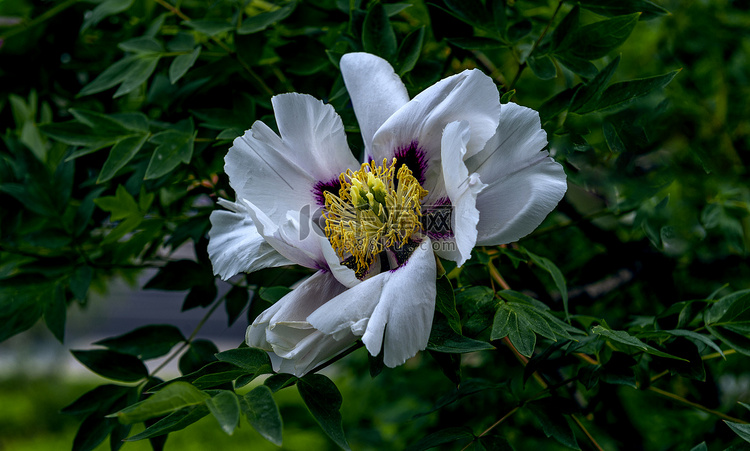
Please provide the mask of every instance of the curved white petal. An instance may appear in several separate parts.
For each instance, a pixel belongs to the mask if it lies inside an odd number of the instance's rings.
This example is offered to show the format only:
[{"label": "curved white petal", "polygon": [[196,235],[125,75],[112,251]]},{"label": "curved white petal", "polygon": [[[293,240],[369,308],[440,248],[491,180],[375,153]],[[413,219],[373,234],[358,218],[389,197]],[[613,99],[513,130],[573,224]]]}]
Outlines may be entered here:
[{"label": "curved white petal", "polygon": [[344,334],[335,339],[314,329],[306,320],[307,316],[331,299],[346,289],[327,271],[318,271],[256,318],[252,325],[248,327],[246,334],[246,342],[249,346],[263,349],[272,353],[272,361],[275,370],[290,373],[301,376],[319,364],[329,359],[345,349],[355,341],[355,336]]},{"label": "curved white petal", "polygon": [[384,363],[390,367],[398,366],[426,347],[431,328],[435,305],[436,287],[436,267],[430,239],[426,238],[414,252],[407,262],[395,270],[385,272],[364,281],[331,300],[308,317],[307,321],[322,332],[337,337],[348,332],[361,337],[371,355],[378,355],[384,348]]},{"label": "curved white petal", "polygon": [[511,103],[504,105],[496,133],[481,152],[466,160],[468,170],[479,174],[481,180],[489,185],[477,197],[477,207],[480,212],[477,245],[495,245],[515,241],[532,232],[556,206],[567,190],[565,170],[545,152],[540,151],[547,145],[546,134],[541,127],[538,113],[531,109]]},{"label": "curved white petal", "polygon": [[468,70],[437,82],[416,96],[392,115],[374,134],[372,151],[375,161],[392,157],[397,150],[411,145],[416,142],[423,153],[428,164],[427,173],[439,174],[440,144],[443,130],[449,122],[466,120],[469,124],[471,133],[467,148],[467,154],[472,155],[480,150],[495,132],[501,109],[498,90],[493,81],[479,70]]},{"label": "curved white petal", "polygon": [[476,206],[477,195],[486,185],[481,182],[477,174],[470,174],[463,160],[467,150],[466,146],[470,138],[469,124],[465,121],[449,123],[444,129],[441,146],[442,167],[445,189],[452,205],[451,223],[456,249],[439,247],[436,251],[441,257],[453,259],[460,266],[469,259],[477,238],[477,225],[480,216]]},{"label": "curved white petal", "polygon": [[229,210],[217,210],[211,213],[210,219],[211,227],[209,234],[208,254],[213,266],[214,274],[219,275],[224,281],[241,272],[252,272],[263,268],[289,265],[293,263],[280,254],[270,245],[263,238],[258,232],[254,223],[245,206],[221,199],[218,203]]},{"label": "curved white petal", "polygon": [[236,138],[225,159],[225,171],[230,179],[230,184],[237,194],[237,198],[249,200],[273,221],[282,221],[289,210],[299,211],[307,206],[315,210],[317,205],[314,187],[316,183],[337,180],[340,173],[359,164],[348,149],[341,120],[330,105],[326,105],[310,96],[299,94],[283,94],[272,99],[281,137],[277,135],[264,123],[257,121],[243,136]]},{"label": "curved white petal", "polygon": [[340,67],[346,88],[350,96],[366,148],[367,155],[371,156],[370,149],[373,136],[379,127],[397,110],[409,101],[409,95],[404,85],[389,63],[384,59],[368,53],[350,53],[344,55],[340,61]]}]

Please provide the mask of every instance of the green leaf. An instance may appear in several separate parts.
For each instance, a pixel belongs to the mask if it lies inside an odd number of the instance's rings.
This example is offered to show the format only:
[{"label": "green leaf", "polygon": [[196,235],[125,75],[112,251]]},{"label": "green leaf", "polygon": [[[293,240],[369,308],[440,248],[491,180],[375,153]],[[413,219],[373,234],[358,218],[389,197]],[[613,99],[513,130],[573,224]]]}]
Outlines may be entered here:
[{"label": "green leaf", "polygon": [[199,404],[188,407],[182,408],[173,412],[151,425],[141,432],[129,437],[124,441],[136,441],[150,438],[181,430],[208,415],[209,411],[207,407]]},{"label": "green leaf", "polygon": [[268,386],[272,391],[272,392],[276,392],[283,388],[293,385],[297,382],[298,378],[290,374],[278,373],[270,376],[264,381],[264,385]]},{"label": "green leaf", "polygon": [[454,332],[445,317],[436,313],[427,347],[427,350],[445,353],[464,353],[494,349],[494,346],[486,342],[472,339],[461,335]]},{"label": "green leaf", "polygon": [[152,37],[142,36],[124,41],[118,44],[118,47],[124,51],[140,54],[148,54],[163,53],[164,49],[160,42]]},{"label": "green leaf", "polygon": [[260,298],[273,304],[279,300],[291,291],[288,287],[282,286],[275,286],[273,287],[262,287],[259,292]]},{"label": "green leaf", "polygon": [[558,410],[557,406],[551,405],[554,403],[543,400],[540,402],[533,402],[526,405],[532,412],[541,425],[544,432],[547,437],[552,437],[562,444],[570,448],[580,450],[572,428],[566,417]]},{"label": "green leaf", "polygon": [[225,307],[228,319],[228,326],[231,326],[237,319],[247,306],[250,299],[248,288],[239,286],[234,286],[227,294],[225,297]]},{"label": "green leaf", "polygon": [[340,393],[334,383],[325,376],[318,374],[309,374],[298,380],[297,387],[301,397],[315,419],[327,435],[342,449],[349,450],[350,448],[346,440],[343,430],[340,409],[342,402],[342,398]]},{"label": "green leaf", "polygon": [[115,420],[102,417],[97,411],[84,419],[75,436],[73,442],[72,451],[93,451],[118,425]]},{"label": "green leaf", "polygon": [[91,128],[94,133],[102,135],[127,136],[132,134],[133,130],[128,127],[121,121],[111,116],[94,111],[83,109],[70,108],[69,112],[80,122]]},{"label": "green leaf", "polygon": [[553,61],[548,55],[536,56],[531,55],[527,61],[533,73],[540,79],[545,80],[556,78],[557,74],[557,71]]},{"label": "green leaf", "polygon": [[214,343],[208,340],[203,339],[193,340],[188,349],[181,357],[179,363],[179,369],[184,374],[188,374],[198,370],[205,366],[208,363],[216,361],[215,354],[219,352],[218,349]]},{"label": "green leaf", "polygon": [[270,359],[268,353],[260,349],[244,347],[242,348],[232,349],[218,353],[215,356],[218,360],[230,363],[244,370],[248,373],[263,374],[272,372]]},{"label": "green leaf", "polygon": [[614,59],[594,77],[591,81],[577,91],[573,102],[570,108],[572,112],[585,108],[590,104],[594,104],[598,101],[617,68],[620,60],[620,55]]},{"label": "green leaf", "polygon": [[718,352],[722,357],[726,358],[723,352],[720,347],[713,342],[708,336],[701,334],[692,331],[679,329],[669,330],[663,331],[671,335],[684,337],[689,339],[694,342],[700,342],[708,346]]},{"label": "green leaf", "polygon": [[129,391],[134,391],[133,387],[109,384],[105,384],[97,387],[83,394],[75,401],[62,409],[60,413],[68,415],[81,415],[99,411],[100,412],[106,412],[114,402],[127,395]]},{"label": "green leaf", "polygon": [[577,91],[583,85],[578,85],[575,87],[564,90],[544,102],[539,109],[540,118],[543,124],[552,119],[562,112],[568,109],[571,105]]},{"label": "green leaf", "polygon": [[492,38],[474,36],[476,37],[464,37],[448,38],[447,41],[459,48],[473,50],[484,50],[501,48],[509,46],[506,43]]},{"label": "green leaf", "polygon": [[615,16],[629,14],[638,12],[642,13],[641,20],[649,20],[660,16],[669,14],[669,11],[650,1],[646,0],[579,0],[579,3],[582,7],[601,15],[610,16]]},{"label": "green leaf", "polygon": [[265,438],[277,446],[282,446],[282,419],[277,405],[273,397],[271,389],[265,385],[261,385],[248,392],[242,399],[241,405],[248,421],[255,430]]},{"label": "green leaf", "polygon": [[578,113],[583,114],[595,111],[612,110],[619,109],[627,105],[637,99],[646,95],[655,90],[660,89],[668,85],[680,70],[677,70],[664,75],[642,79],[628,81],[612,84],[605,90],[598,102],[595,104],[586,108],[582,108]]},{"label": "green leaf", "polygon": [[624,144],[617,131],[612,123],[607,121],[602,121],[602,131],[606,142],[611,152],[616,153],[622,153],[627,150]]},{"label": "green leaf", "polygon": [[500,100],[501,104],[505,104],[509,103],[512,99],[516,92],[516,91],[517,90],[513,89],[511,90],[506,92],[502,95]]},{"label": "green leaf", "polygon": [[130,8],[134,0],[105,0],[94,8],[90,15],[86,16],[84,20],[80,31],[82,32],[97,24],[106,17],[123,12]]},{"label": "green leaf", "polygon": [[449,427],[441,429],[424,437],[406,448],[406,451],[423,451],[440,445],[454,442],[466,439],[473,439],[474,435],[470,428],[463,426],[461,427]]},{"label": "green leaf", "polygon": [[294,11],[297,3],[296,1],[292,1],[280,8],[272,11],[261,13],[243,20],[242,25],[237,29],[237,33],[241,35],[254,33],[265,29],[269,26],[286,18]]},{"label": "green leaf", "polygon": [[223,390],[211,398],[205,400],[205,403],[211,413],[218,422],[224,432],[231,436],[239,423],[240,411],[240,404],[236,394],[233,391]]},{"label": "green leaf", "polygon": [[723,420],[738,436],[747,442],[750,442],[750,424],[745,424],[727,421],[728,420]]},{"label": "green leaf", "polygon": [[104,346],[111,350],[135,356],[145,360],[152,359],[167,354],[177,343],[184,342],[185,338],[178,328],[172,325],[148,325],[136,329],[123,335],[98,341],[93,344]]},{"label": "green leaf", "polygon": [[605,327],[601,325],[598,325],[592,328],[592,332],[602,336],[614,342],[636,348],[649,354],[661,357],[686,361],[688,360],[665,353],[656,349],[651,346],[646,344],[636,337],[633,336],[624,331],[616,331]]},{"label": "green leaf", "polygon": [[526,251],[526,252],[535,264],[550,274],[556,286],[560,293],[563,303],[566,318],[569,322],[568,295],[567,288],[565,279],[562,273],[556,265],[550,260],[546,258],[538,256],[530,252]]},{"label": "green leaf", "polygon": [[148,371],[143,363],[136,357],[129,355],[107,350],[71,350],[71,352],[77,360],[94,372],[104,377],[121,381],[132,382],[140,380],[148,376]]},{"label": "green leaf", "polygon": [[66,318],[67,312],[67,304],[65,299],[65,295],[62,289],[58,286],[49,300],[44,311],[44,316],[45,322],[48,328],[61,344],[64,342]]},{"label": "green leaf", "polygon": [[31,280],[19,276],[3,280],[0,284],[0,323],[2,327],[0,331],[0,342],[33,326],[42,315],[48,302],[55,294],[55,285],[50,283],[41,283],[35,278]]},{"label": "green leaf", "polygon": [[192,118],[188,122],[188,131],[169,130],[155,134],[149,141],[158,145],[153,154],[146,172],[145,179],[152,179],[160,177],[169,173],[181,163],[189,163],[192,157],[195,137],[198,133],[194,129]]},{"label": "green leaf", "polygon": [[32,153],[39,161],[44,162],[47,160],[47,148],[44,141],[43,141],[38,127],[33,121],[28,121],[22,125],[20,140],[24,145],[32,151]]},{"label": "green leaf", "polygon": [[148,137],[147,133],[123,138],[116,143],[111,150],[109,156],[104,164],[97,180],[97,183],[103,183],[109,180],[116,175],[119,170],[123,168],[126,164],[132,160],[145,143]]},{"label": "green leaf", "polygon": [[615,17],[581,27],[573,31],[556,50],[561,53],[588,60],[598,59],[606,55],[620,45],[628,38],[638,21],[640,12],[628,15]]},{"label": "green leaf", "polygon": [[598,72],[596,66],[589,61],[585,59],[577,57],[571,54],[555,54],[556,60],[574,73],[584,78],[593,78]]},{"label": "green leaf", "polygon": [[425,30],[425,26],[413,31],[406,36],[401,43],[398,50],[398,55],[396,59],[396,66],[398,75],[401,76],[411,71],[415,66],[421,53]]},{"label": "green leaf", "polygon": [[375,3],[369,10],[364,20],[362,34],[362,42],[365,52],[371,53],[382,57],[387,60],[391,61],[396,54],[397,48],[396,37],[384,7],[381,3]]},{"label": "green leaf", "polygon": [[227,21],[219,19],[199,19],[195,20],[185,21],[184,23],[197,31],[210,37],[233,30],[235,27]]},{"label": "green leaf", "polygon": [[481,28],[488,29],[494,28],[494,20],[493,16],[484,6],[481,2],[477,1],[445,0],[446,5],[454,16],[467,23]]},{"label": "green leaf", "polygon": [[129,67],[127,75],[123,82],[112,97],[117,98],[130,92],[141,86],[151,75],[154,71],[162,55],[139,55],[136,61]]},{"label": "green leaf", "polygon": [[723,297],[716,302],[706,311],[705,318],[706,323],[710,325],[720,325],[724,326],[731,325],[747,324],[750,323],[750,290],[743,290],[735,292]]},{"label": "green leaf", "polygon": [[451,284],[447,277],[440,277],[436,283],[437,292],[436,299],[436,310],[444,315],[447,319],[448,323],[452,330],[458,334],[461,334],[461,324],[459,314],[456,308],[455,298]]},{"label": "green leaf", "polygon": [[127,56],[110,66],[92,81],[88,84],[79,92],[78,96],[84,96],[94,94],[111,88],[119,84],[129,77],[132,70],[139,59],[137,56]]},{"label": "green leaf", "polygon": [[186,382],[182,382],[178,381],[170,384],[145,400],[132,405],[110,416],[117,417],[120,422],[124,424],[134,424],[152,418],[165,415],[182,408],[192,406],[203,405],[206,400],[210,399],[209,395]]},{"label": "green leaf", "polygon": [[170,83],[175,84],[181,77],[185,75],[190,68],[194,65],[201,51],[201,47],[197,46],[191,53],[176,56],[170,65],[169,74]]},{"label": "green leaf", "polygon": [[125,219],[140,212],[137,204],[131,194],[127,191],[123,185],[119,185],[116,191],[116,195],[103,197],[94,200],[94,203],[101,209],[111,213],[111,219],[114,221]]}]

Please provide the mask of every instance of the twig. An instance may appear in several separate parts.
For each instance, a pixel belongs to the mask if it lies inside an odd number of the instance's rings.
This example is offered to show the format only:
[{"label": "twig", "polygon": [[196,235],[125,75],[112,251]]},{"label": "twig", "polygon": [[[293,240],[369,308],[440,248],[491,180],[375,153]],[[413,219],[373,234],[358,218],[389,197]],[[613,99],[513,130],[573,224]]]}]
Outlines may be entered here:
[{"label": "twig", "polygon": [[521,406],[517,406],[510,411],[505,415],[489,427],[477,437],[465,446],[462,451],[466,450],[477,438],[482,437],[489,433],[494,428],[502,423],[508,418],[513,415],[516,411],[520,409]]},{"label": "twig", "polygon": [[723,419],[737,423],[748,424],[748,422],[725,414],[690,401],[680,396],[660,389],[652,386],[647,389],[661,396],[675,401],[680,403],[703,411],[717,416]]},{"label": "twig", "polygon": [[[543,39],[548,31],[551,25],[554,21],[564,2],[563,0],[560,0],[551,18],[547,24],[545,28],[539,37],[535,42],[532,47],[531,51],[529,53],[529,57],[531,56]],[[523,71],[527,66],[528,57],[520,66],[513,80],[508,88],[508,91],[512,90],[515,86],[521,75]]]},{"label": "twig", "polygon": [[[702,360],[708,360],[716,358],[723,357],[721,353],[715,352],[717,353],[713,353],[702,356]],[[723,352],[724,356],[728,355],[735,354],[737,351],[733,349],[729,349],[724,351]]]},{"label": "twig", "polygon": [[599,451],[604,451],[604,450],[596,441],[583,424],[577,417],[576,415],[571,415],[571,417],[574,421],[584,433],[595,448]]}]

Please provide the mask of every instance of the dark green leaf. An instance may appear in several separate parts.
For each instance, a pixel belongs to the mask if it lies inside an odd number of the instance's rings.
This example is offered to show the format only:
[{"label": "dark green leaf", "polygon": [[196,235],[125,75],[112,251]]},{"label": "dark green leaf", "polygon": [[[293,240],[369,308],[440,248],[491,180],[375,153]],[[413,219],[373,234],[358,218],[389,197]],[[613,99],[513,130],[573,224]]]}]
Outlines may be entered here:
[{"label": "dark green leaf", "polygon": [[279,300],[292,290],[288,288],[283,286],[275,286],[273,287],[262,287],[259,292],[260,298],[273,304]]},{"label": "dark green leaf", "polygon": [[550,274],[556,286],[559,291],[563,301],[563,304],[566,317],[569,321],[568,298],[567,285],[564,277],[562,273],[556,265],[550,260],[546,258],[538,256],[528,251],[526,252],[535,264]]},{"label": "dark green leaf", "polygon": [[447,320],[441,314],[436,314],[427,347],[428,350],[433,351],[447,353],[464,353],[478,351],[495,349],[492,345],[483,341],[475,340],[458,334],[452,330]]},{"label": "dark green leaf", "polygon": [[585,108],[591,104],[596,104],[611,79],[619,64],[620,57],[619,55],[604,68],[588,83],[577,91],[575,98],[570,108],[574,112]]},{"label": "dark green leaf", "polygon": [[388,60],[392,60],[396,54],[397,48],[396,37],[383,5],[380,3],[375,3],[370,8],[364,20],[362,34],[362,43],[365,51],[382,57]]},{"label": "dark green leaf", "polygon": [[116,380],[130,382],[137,381],[148,376],[148,371],[143,363],[136,357],[129,355],[107,350],[71,350],[71,352],[77,360],[94,372],[104,377]]},{"label": "dark green leaf", "polygon": [[401,43],[398,50],[398,54],[396,61],[397,73],[401,76],[409,72],[413,69],[417,62],[421,53],[425,30],[426,28],[422,27],[408,34]]},{"label": "dark green leaf", "polygon": [[136,56],[129,56],[118,61],[108,68],[87,85],[79,92],[78,96],[84,96],[97,93],[111,88],[123,82],[133,72],[136,65],[140,59]]},{"label": "dark green leaf", "polygon": [[528,35],[531,31],[533,27],[532,23],[528,19],[524,19],[520,21],[513,24],[508,28],[507,33],[508,38],[511,42],[515,42],[520,40]]},{"label": "dark green leaf", "polygon": [[614,153],[621,153],[627,150],[623,142],[614,126],[609,121],[602,121],[602,130],[606,143],[610,150]]},{"label": "dark green leaf", "polygon": [[301,397],[315,419],[324,431],[337,445],[346,450],[350,449],[343,431],[340,409],[342,402],[342,397],[334,383],[325,376],[318,374],[309,374],[298,380],[297,387]]},{"label": "dark green leaf", "polygon": [[100,443],[104,441],[117,425],[117,421],[109,418],[104,418],[100,413],[96,412],[86,417],[79,428],[77,433],[73,441],[72,451],[93,451]]},{"label": "dark green leaf", "polygon": [[194,142],[197,132],[193,131],[192,118],[190,121],[190,132],[186,133],[181,131],[169,130],[154,135],[149,141],[158,144],[153,154],[147,169],[145,179],[152,179],[160,177],[169,173],[181,163],[189,163],[192,157],[193,152]]},{"label": "dark green leaf", "polygon": [[181,430],[208,415],[209,411],[207,407],[199,404],[183,408],[175,411],[151,425],[141,432],[127,438],[126,441],[134,441],[146,439],[170,433],[176,431]]},{"label": "dark green leaf", "polygon": [[261,13],[243,20],[242,25],[238,28],[237,33],[241,35],[253,33],[264,30],[269,26],[286,18],[292,13],[296,6],[296,1],[291,1],[282,7],[273,11]]},{"label": "dark green leaf", "polygon": [[272,394],[271,389],[265,385],[261,385],[252,390],[245,395],[241,404],[243,411],[252,427],[266,439],[278,446],[282,446],[282,421],[280,413]]},{"label": "dark green leaf", "polygon": [[747,442],[750,442],[750,424],[746,424],[727,421],[728,420],[723,420],[738,436]]},{"label": "dark green leaf", "polygon": [[639,339],[631,335],[624,331],[616,331],[605,327],[601,325],[598,325],[592,328],[592,332],[611,340],[611,341],[633,347],[649,354],[661,357],[687,361],[687,360],[666,353],[646,344]]},{"label": "dark green leaf", "polygon": [[631,15],[620,16],[586,25],[573,31],[567,39],[557,48],[559,52],[587,60],[591,60],[601,58],[619,46],[628,38],[638,21],[640,13],[630,14]]},{"label": "dark green leaf", "polygon": [[445,0],[445,3],[453,14],[455,16],[465,22],[481,28],[490,29],[494,27],[493,15],[488,11],[480,1],[471,0],[467,1],[455,0]]},{"label": "dark green leaf", "polygon": [[146,55],[140,56],[137,59],[128,69],[126,77],[113,96],[114,99],[130,92],[141,86],[151,75],[154,71],[161,57],[160,55]]},{"label": "dark green leaf", "polygon": [[267,372],[271,373],[271,363],[267,352],[256,348],[243,347],[229,350],[218,353],[214,356],[220,361],[231,363],[249,373]]},{"label": "dark green leaf", "polygon": [[615,16],[629,14],[638,12],[642,13],[641,20],[648,20],[664,15],[669,14],[669,11],[650,1],[646,0],[579,0],[579,4],[583,7],[589,10],[605,16]]},{"label": "dark green leaf", "polygon": [[571,54],[555,54],[555,59],[574,73],[579,75],[584,78],[590,78],[596,76],[598,72],[596,66],[589,61],[585,59],[577,57]]},{"label": "dark green leaf", "polygon": [[182,374],[188,374],[198,370],[208,363],[216,361],[215,354],[219,352],[215,344],[208,340],[202,339],[192,341],[188,349],[181,357],[179,363],[179,367]]},{"label": "dark green leaf", "polygon": [[574,433],[566,417],[550,402],[534,402],[527,405],[541,425],[546,436],[554,438],[562,444],[570,448],[581,450],[574,435]]},{"label": "dark green leaf", "polygon": [[505,104],[509,103],[512,99],[516,92],[516,90],[514,89],[504,93],[501,97],[501,104]]},{"label": "dark green leaf", "polygon": [[109,384],[105,384],[97,387],[82,395],[75,401],[62,409],[59,413],[70,415],[78,415],[87,414],[98,411],[108,413],[107,411],[114,402],[126,395],[129,391],[133,390],[133,387]]},{"label": "dark green leaf", "polygon": [[44,316],[45,322],[48,328],[58,340],[62,343],[64,342],[66,318],[67,312],[67,306],[64,293],[61,287],[58,286],[49,300],[44,311]]},{"label": "dark green leaf", "polygon": [[234,29],[235,27],[227,21],[218,19],[200,19],[187,21],[184,23],[199,32],[209,36],[214,36]]},{"label": "dark green leaf", "polygon": [[106,115],[95,111],[72,108],[68,111],[80,122],[91,128],[90,132],[99,135],[112,135],[120,137],[131,135],[133,130],[126,126],[126,124],[118,120],[112,116]]},{"label": "dark green leaf", "polygon": [[133,159],[146,141],[148,137],[146,134],[124,137],[116,143],[111,150],[108,158],[104,164],[97,180],[97,183],[102,183],[107,181],[114,177],[118,171],[124,167],[129,161]]},{"label": "dark green leaf", "polygon": [[239,423],[240,411],[240,404],[236,394],[233,391],[223,390],[211,398],[205,400],[205,403],[211,413],[218,422],[224,432],[231,436]]},{"label": "dark green leaf", "polygon": [[134,424],[152,418],[168,414],[182,408],[199,405],[203,405],[206,400],[210,399],[209,395],[186,382],[182,382],[178,381],[170,384],[145,400],[138,402],[110,416],[118,418],[121,423],[128,424]]},{"label": "dark green leaf", "polygon": [[446,40],[457,47],[464,49],[479,50],[495,49],[505,47],[508,45],[495,39],[484,37],[457,37],[448,39]]},{"label": "dark green leaf", "polygon": [[111,350],[127,354],[133,355],[145,360],[156,358],[166,354],[178,343],[185,341],[185,338],[177,327],[170,325],[148,325],[119,336],[98,341],[94,343],[105,347]]},{"label": "dark green leaf", "polygon": [[274,374],[270,376],[264,381],[264,385],[268,386],[274,393],[281,389],[293,385],[299,379],[291,374],[280,373],[278,374]]},{"label": "dark green leaf", "polygon": [[139,54],[146,54],[163,53],[164,49],[160,42],[152,37],[142,36],[143,37],[138,37],[124,41],[118,44],[118,47],[124,51],[127,51]]},{"label": "dark green leaf", "polygon": [[176,56],[170,65],[169,74],[170,83],[174,84],[183,76],[187,73],[187,72],[195,63],[201,51],[201,47],[197,46],[191,53]]},{"label": "dark green leaf", "polygon": [[559,114],[570,107],[577,91],[581,85],[577,85],[576,87],[567,89],[557,94],[546,101],[542,105],[539,109],[540,117],[543,124],[554,118]]},{"label": "dark green leaf", "polygon": [[250,298],[248,288],[239,286],[235,286],[225,295],[225,307],[228,319],[228,326],[231,326],[236,320],[248,304]]},{"label": "dark green leaf", "polygon": [[538,57],[532,55],[527,60],[530,68],[537,77],[543,80],[547,80],[556,78],[557,72],[555,65],[551,58],[547,55],[543,55]]},{"label": "dark green leaf", "polygon": [[594,106],[590,106],[579,111],[580,115],[594,111],[611,110],[622,108],[637,99],[648,94],[653,91],[664,87],[671,82],[679,70],[664,75],[642,79],[616,83],[608,87]]},{"label": "dark green leaf", "polygon": [[452,443],[460,440],[473,439],[474,435],[470,428],[464,426],[462,427],[448,427],[428,435],[405,449],[408,451],[420,451],[429,449],[443,444]]},{"label": "dark green leaf", "polygon": [[461,324],[459,315],[457,310],[452,286],[447,277],[440,277],[436,283],[437,292],[436,299],[436,310],[445,316],[452,330],[458,334],[461,334]]},{"label": "dark green leaf", "polygon": [[90,15],[86,16],[81,27],[81,32],[87,30],[88,28],[97,24],[106,17],[126,11],[132,4],[134,0],[105,0],[94,8]]}]

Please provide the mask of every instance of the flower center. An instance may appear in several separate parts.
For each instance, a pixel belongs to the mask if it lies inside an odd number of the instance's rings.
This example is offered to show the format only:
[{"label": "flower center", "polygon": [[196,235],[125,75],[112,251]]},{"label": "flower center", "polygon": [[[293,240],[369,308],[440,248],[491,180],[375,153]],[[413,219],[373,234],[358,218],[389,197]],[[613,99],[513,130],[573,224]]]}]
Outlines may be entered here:
[{"label": "flower center", "polygon": [[401,250],[413,235],[421,231],[421,201],[427,194],[407,166],[402,164],[396,173],[396,157],[389,163],[385,158],[379,167],[374,162],[364,163],[358,171],[348,170],[339,176],[341,186],[338,196],[330,192],[324,192],[325,200],[326,235],[341,261],[353,269],[360,278],[364,276],[377,255],[387,249]]}]

